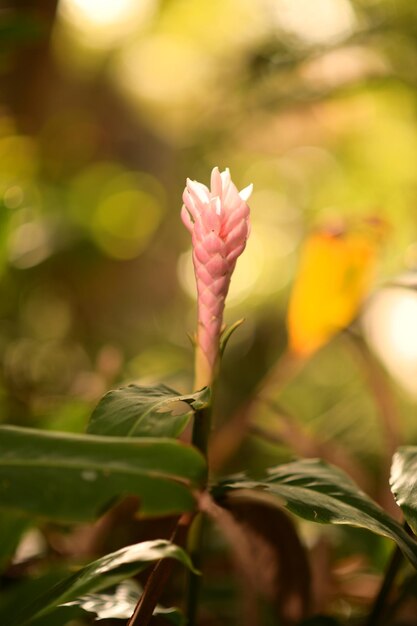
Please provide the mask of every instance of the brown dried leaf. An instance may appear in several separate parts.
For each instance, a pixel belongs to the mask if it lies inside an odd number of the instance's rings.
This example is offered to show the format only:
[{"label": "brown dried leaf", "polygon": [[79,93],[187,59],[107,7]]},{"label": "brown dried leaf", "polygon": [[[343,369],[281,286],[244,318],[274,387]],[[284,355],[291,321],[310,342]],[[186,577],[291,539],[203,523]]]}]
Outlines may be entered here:
[{"label": "brown dried leaf", "polygon": [[309,562],[307,554],[290,519],[283,511],[246,494],[230,495],[222,503],[222,507],[217,506],[214,502],[204,503],[200,506],[217,524],[231,545],[235,562],[242,576],[245,594],[252,592],[252,598],[244,598],[247,605],[256,601],[256,597],[263,597],[275,607],[280,623],[290,625],[298,622],[309,614],[311,591],[311,579]]}]

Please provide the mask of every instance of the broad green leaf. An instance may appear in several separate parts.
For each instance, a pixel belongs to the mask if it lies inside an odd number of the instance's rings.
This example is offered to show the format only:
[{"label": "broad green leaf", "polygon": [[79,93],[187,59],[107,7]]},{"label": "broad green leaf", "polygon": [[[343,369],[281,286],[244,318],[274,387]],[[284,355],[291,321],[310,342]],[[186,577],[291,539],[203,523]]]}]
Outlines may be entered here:
[{"label": "broad green leaf", "polygon": [[135,575],[145,569],[150,563],[167,558],[175,559],[193,571],[192,564],[189,557],[183,549],[165,540],[154,540],[128,546],[97,560],[82,568],[77,572],[61,581],[44,594],[34,601],[17,610],[8,623],[8,626],[23,626],[32,620],[46,614],[59,605],[64,605],[86,594],[97,592]]},{"label": "broad green leaf", "polygon": [[394,540],[413,565],[417,568],[417,545],[400,525],[386,513],[373,501],[345,474],[341,470],[322,461],[306,459],[269,469],[267,478],[262,481],[255,481],[239,476],[224,482],[214,489],[214,495],[218,495],[238,489],[249,489],[254,493],[258,493],[260,498],[266,498],[270,501],[278,500],[291,512],[305,519],[320,523],[347,525],[367,529],[377,534]]},{"label": "broad green leaf", "polygon": [[397,503],[401,508],[407,521],[414,533],[417,533],[417,446],[405,446],[398,449],[393,458],[391,470],[390,482],[391,490]]},{"label": "broad green leaf", "polygon": [[95,434],[105,435],[135,437],[176,437],[184,430],[195,410],[203,409],[210,401],[210,390],[206,387],[194,394],[182,395],[164,385],[153,387],[145,387],[132,384],[109,392],[100,400],[91,417],[88,425],[87,432]]},{"label": "broad green leaf", "polygon": [[[109,592],[93,593],[85,595],[78,599],[68,603],[64,606],[77,606],[85,611],[96,615],[96,620],[109,619],[129,619],[133,613],[139,598],[143,590],[139,584],[133,580],[125,580],[114,589]],[[172,607],[167,608],[157,605],[154,611],[154,615],[159,615],[175,626],[182,626],[184,623],[184,619],[179,609]]]},{"label": "broad green leaf", "polygon": [[134,439],[55,433],[15,427],[0,427],[0,502],[2,506],[53,520],[71,522],[91,520],[98,516],[117,499],[128,494],[138,496],[141,514],[163,515],[177,513],[194,509],[194,499],[191,491],[204,480],[206,470],[204,458],[196,449],[175,440],[165,439]]}]

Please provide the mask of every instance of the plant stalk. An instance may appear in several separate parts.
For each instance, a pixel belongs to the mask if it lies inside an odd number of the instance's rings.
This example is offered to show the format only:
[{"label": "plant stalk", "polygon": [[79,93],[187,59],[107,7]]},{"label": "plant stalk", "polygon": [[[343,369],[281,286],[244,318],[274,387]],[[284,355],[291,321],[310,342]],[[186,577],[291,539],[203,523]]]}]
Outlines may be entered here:
[{"label": "plant stalk", "polygon": [[370,613],[364,626],[377,626],[380,622],[386,607],[387,601],[396,577],[404,559],[404,557],[397,545],[393,552],[387,568],[385,574],[381,587],[376,597]]},{"label": "plant stalk", "polygon": [[[205,516],[200,512],[195,519],[189,533],[188,552],[195,568],[199,570],[202,563],[202,553],[205,525]],[[201,589],[201,576],[189,571],[188,578],[188,584],[186,604],[187,626],[195,626],[197,616],[199,600]]]},{"label": "plant stalk", "polygon": [[[164,559],[157,562],[148,578],[143,592],[133,614],[127,623],[127,626],[146,626],[150,621],[157,603],[162,592],[171,575],[175,562],[171,559]],[[180,545],[184,545],[188,530],[192,520],[192,514],[184,514],[177,523],[170,540]]]},{"label": "plant stalk", "polygon": [[[206,459],[211,425],[211,405],[195,413],[194,424],[192,435],[192,444],[200,450]],[[203,513],[199,513],[195,519],[189,536],[188,551],[195,567],[200,570],[202,559],[202,551],[205,527],[205,519]],[[198,606],[201,589],[201,576],[190,571],[189,575],[186,612],[187,616],[187,626],[195,626],[197,618]]]}]

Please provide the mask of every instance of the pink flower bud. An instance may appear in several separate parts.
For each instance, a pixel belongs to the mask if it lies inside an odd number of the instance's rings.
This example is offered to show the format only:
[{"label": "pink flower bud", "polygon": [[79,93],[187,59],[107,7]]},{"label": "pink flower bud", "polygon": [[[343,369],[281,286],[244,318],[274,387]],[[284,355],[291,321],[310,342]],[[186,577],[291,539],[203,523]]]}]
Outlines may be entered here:
[{"label": "pink flower bud", "polygon": [[184,204],[181,213],[182,221],[192,235],[193,259],[198,295],[198,322],[196,364],[196,386],[200,387],[211,383],[219,353],[219,343],[223,320],[223,312],[232,274],[238,257],[243,252],[250,231],[249,216],[249,208],[246,203],[252,191],[252,184],[239,192],[231,179],[229,170],[220,173],[216,166],[211,173],[211,189],[200,183],[188,179],[183,195]]}]

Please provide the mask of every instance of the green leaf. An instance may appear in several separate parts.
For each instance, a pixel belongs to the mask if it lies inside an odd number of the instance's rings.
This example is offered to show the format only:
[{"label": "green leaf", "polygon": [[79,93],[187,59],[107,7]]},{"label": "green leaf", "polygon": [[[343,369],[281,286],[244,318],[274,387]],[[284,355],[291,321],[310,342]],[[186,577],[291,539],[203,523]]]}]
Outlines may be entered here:
[{"label": "green leaf", "polygon": [[398,449],[393,458],[391,470],[390,482],[391,490],[397,503],[401,508],[407,521],[414,533],[417,533],[417,446],[405,446]]},{"label": "green leaf", "polygon": [[404,529],[363,492],[359,488],[347,475],[337,468],[319,460],[307,459],[269,469],[267,478],[262,481],[255,481],[239,476],[224,482],[214,489],[214,494],[220,495],[238,489],[249,489],[258,494],[261,499],[277,500],[293,513],[305,519],[320,523],[337,524],[363,528],[380,535],[394,540],[411,563],[417,568],[417,544],[412,540]]},{"label": "green leaf", "polygon": [[199,410],[207,406],[210,400],[210,390],[206,387],[194,394],[182,395],[164,385],[153,387],[145,387],[132,384],[109,392],[100,400],[92,415],[86,432],[95,434],[134,437],[176,437],[184,430],[195,410]]},{"label": "green leaf", "polygon": [[92,520],[98,516],[119,498],[128,494],[139,496],[141,514],[161,515],[174,514],[193,509],[195,503],[191,491],[205,479],[206,467],[203,457],[195,448],[177,441],[168,439],[132,439],[55,433],[15,427],[0,427],[0,501],[3,507],[25,512],[53,520],[71,522]]},{"label": "green leaf", "polygon": [[225,328],[222,333],[220,339],[220,354],[222,355],[224,352],[229,340],[234,332],[244,323],[245,319],[243,318],[238,320],[228,327]]},{"label": "green leaf", "polygon": [[[98,620],[105,619],[129,619],[133,613],[139,598],[143,590],[141,586],[134,580],[126,580],[109,592],[94,593],[85,595],[78,599],[68,603],[64,606],[77,606],[87,612],[96,614]],[[154,611],[154,615],[159,615],[175,626],[182,626],[184,623],[184,618],[179,609],[172,607],[167,608],[157,605]]]},{"label": "green leaf", "polygon": [[24,606],[11,617],[8,626],[23,626],[32,620],[46,614],[59,605],[64,605],[86,594],[96,592],[118,583],[125,579],[135,575],[142,571],[151,563],[161,559],[170,558],[177,560],[188,568],[194,571],[189,557],[183,549],[165,540],[154,540],[128,546],[97,560],[82,568],[77,572],[61,581],[51,589],[34,601]]},{"label": "green leaf", "polygon": [[[51,564],[48,572],[37,577],[16,579],[12,584],[6,585],[1,589],[0,598],[0,624],[9,624],[14,617],[16,611],[16,607],[22,606],[22,598],[26,604],[32,604],[40,596],[44,594],[61,580],[69,576],[69,572],[61,566],[57,568]],[[53,622],[50,613],[47,618],[43,618],[39,621],[35,619],[31,624],[38,626],[61,626],[77,616],[82,616],[82,611],[74,607],[62,607],[53,611]]]},{"label": "green leaf", "polygon": [[0,571],[6,566],[9,560],[13,555],[23,534],[30,525],[31,521],[27,516],[20,513],[0,508]]}]

